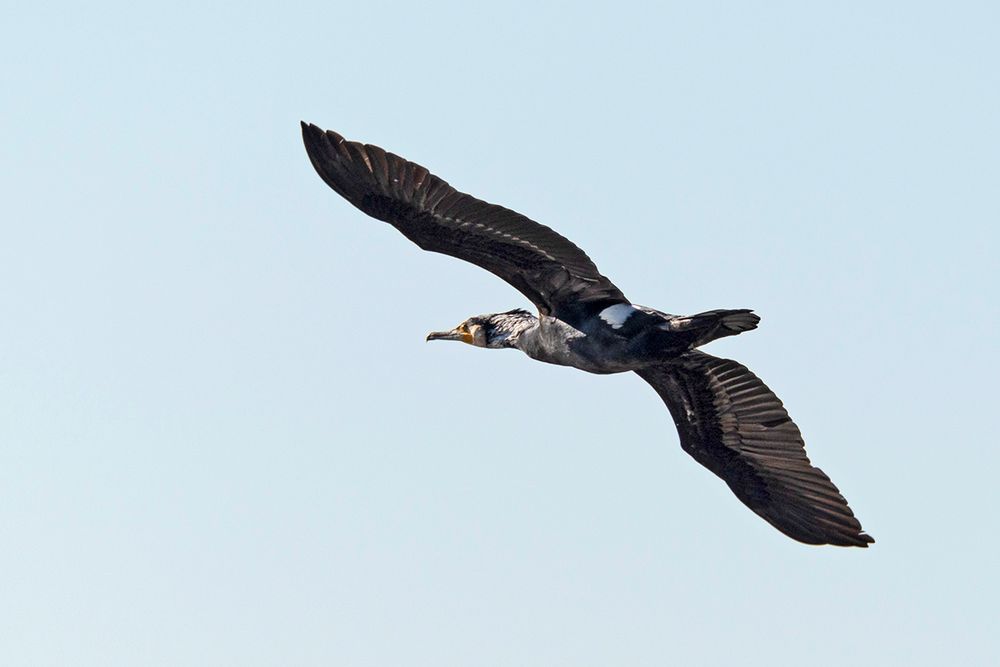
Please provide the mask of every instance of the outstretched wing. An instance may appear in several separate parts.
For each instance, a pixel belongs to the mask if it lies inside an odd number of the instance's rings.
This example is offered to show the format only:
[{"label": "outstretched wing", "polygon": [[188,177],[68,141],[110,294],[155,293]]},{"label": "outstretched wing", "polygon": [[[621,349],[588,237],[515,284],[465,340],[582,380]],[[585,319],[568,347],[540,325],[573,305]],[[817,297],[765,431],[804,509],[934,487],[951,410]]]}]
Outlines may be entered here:
[{"label": "outstretched wing", "polygon": [[574,324],[612,304],[628,302],[620,290],[598,271],[595,265],[581,249],[551,229],[506,208],[484,202],[456,190],[426,169],[375,146],[348,141],[337,133],[302,123],[303,139],[313,166],[327,184],[364,213],[391,224],[422,249],[441,253],[471,262],[495,274],[523,293],[543,313]]},{"label": "outstretched wing", "polygon": [[731,360],[719,358],[694,350],[667,364],[635,371],[657,391],[669,409],[679,432],[682,448],[700,463],[724,480],[743,503],[786,535],[804,543],[864,547],[875,541],[864,532],[844,498],[825,473],[810,464],[799,430],[773,392],[747,368]]}]

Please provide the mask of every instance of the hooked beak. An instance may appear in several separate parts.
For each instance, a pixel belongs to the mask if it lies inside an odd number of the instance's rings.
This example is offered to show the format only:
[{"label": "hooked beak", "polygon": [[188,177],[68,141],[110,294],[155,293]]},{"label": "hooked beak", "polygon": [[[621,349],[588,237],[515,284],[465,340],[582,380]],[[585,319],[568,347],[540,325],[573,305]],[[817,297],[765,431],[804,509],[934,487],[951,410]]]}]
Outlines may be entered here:
[{"label": "hooked beak", "polygon": [[465,335],[455,330],[447,332],[432,332],[427,335],[426,341],[439,340],[451,340],[462,341],[465,339]]}]

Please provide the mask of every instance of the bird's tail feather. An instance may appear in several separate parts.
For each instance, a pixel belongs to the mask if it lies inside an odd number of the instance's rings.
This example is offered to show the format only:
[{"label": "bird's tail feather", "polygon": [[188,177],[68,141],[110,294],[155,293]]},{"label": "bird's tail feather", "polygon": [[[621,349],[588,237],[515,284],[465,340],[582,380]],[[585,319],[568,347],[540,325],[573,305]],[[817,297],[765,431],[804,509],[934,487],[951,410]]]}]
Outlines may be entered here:
[{"label": "bird's tail feather", "polygon": [[757,328],[760,318],[749,309],[717,309],[681,318],[682,328],[695,334],[692,346],[697,347],[720,338],[734,335]]}]

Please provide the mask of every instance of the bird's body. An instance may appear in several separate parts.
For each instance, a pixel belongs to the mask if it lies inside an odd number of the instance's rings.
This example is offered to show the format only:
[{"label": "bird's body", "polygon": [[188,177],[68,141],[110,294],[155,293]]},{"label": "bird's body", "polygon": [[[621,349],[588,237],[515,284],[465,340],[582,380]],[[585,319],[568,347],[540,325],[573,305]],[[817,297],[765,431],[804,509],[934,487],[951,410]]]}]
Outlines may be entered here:
[{"label": "bird's body", "polygon": [[696,349],[716,339],[755,329],[760,319],[748,309],[712,310],[690,316],[679,316],[632,304],[614,284],[600,273],[584,252],[559,234],[519,214],[461,193],[422,167],[374,146],[345,141],[339,134],[302,123],[303,136],[312,164],[327,184],[366,214],[391,224],[422,249],[443,253],[474,263],[508,282],[532,301],[538,309],[537,317],[523,310],[472,317],[450,331],[430,333],[427,340],[458,340],[481,348],[516,348],[534,359],[599,374],[635,371],[660,395],[674,419],[684,450],[723,480],[743,503],[786,535],[806,543],[864,547],[874,541],[861,527],[843,497],[825,474],[809,462],[800,433],[777,398],[754,374],[738,363],[706,354]]},{"label": "bird's body", "polygon": [[519,325],[515,334],[505,338],[503,346],[518,349],[537,361],[572,367],[595,374],[608,374],[634,371],[654,365],[669,362],[688,350],[718,338],[754,328],[759,319],[747,310],[731,310],[712,311],[689,317],[671,315],[646,307],[629,304],[617,304],[583,320],[577,328],[553,316],[534,317],[525,311],[502,314],[517,319]]},{"label": "bird's body", "polygon": [[556,318],[544,315],[537,319],[535,326],[525,332],[515,340],[514,346],[533,359],[547,363],[573,367],[590,373],[603,374],[622,372],[633,370],[643,363],[643,359],[632,351],[638,341],[610,332],[609,327],[596,323],[592,317],[578,329]]}]

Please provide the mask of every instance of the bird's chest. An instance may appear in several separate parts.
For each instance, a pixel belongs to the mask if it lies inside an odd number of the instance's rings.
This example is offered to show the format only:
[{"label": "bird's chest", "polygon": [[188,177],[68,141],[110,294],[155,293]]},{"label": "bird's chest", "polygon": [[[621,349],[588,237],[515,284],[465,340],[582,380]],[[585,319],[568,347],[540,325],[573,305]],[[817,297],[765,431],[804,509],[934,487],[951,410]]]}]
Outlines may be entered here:
[{"label": "bird's chest", "polygon": [[572,367],[592,373],[603,374],[617,373],[633,370],[638,367],[628,339],[602,330],[586,332],[578,330],[559,320],[546,317],[519,346],[529,356],[539,361]]}]

